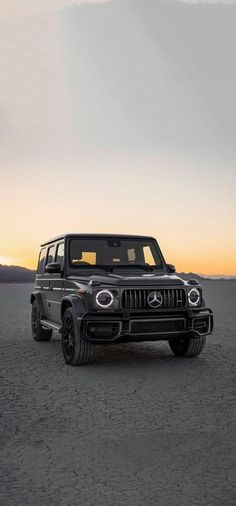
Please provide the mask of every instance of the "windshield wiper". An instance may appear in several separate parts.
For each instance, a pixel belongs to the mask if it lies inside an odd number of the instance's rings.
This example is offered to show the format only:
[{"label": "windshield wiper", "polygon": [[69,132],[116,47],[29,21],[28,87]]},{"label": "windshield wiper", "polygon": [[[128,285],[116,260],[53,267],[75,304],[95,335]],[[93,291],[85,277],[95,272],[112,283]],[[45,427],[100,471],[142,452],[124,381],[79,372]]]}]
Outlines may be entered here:
[{"label": "windshield wiper", "polygon": [[135,264],[131,263],[133,264],[126,264],[116,265],[112,266],[114,270],[114,268],[138,268],[147,271],[153,271],[153,267],[149,265],[139,264]]},{"label": "windshield wiper", "polygon": [[90,264],[87,266],[89,270],[90,268],[97,269],[95,268],[101,269],[108,272],[112,272],[113,268],[112,266],[99,264]]},{"label": "windshield wiper", "polygon": [[90,264],[86,262],[86,263],[76,265],[76,269],[80,270],[97,269],[95,268],[104,270],[108,272],[112,272],[113,268],[112,266],[100,264]]}]

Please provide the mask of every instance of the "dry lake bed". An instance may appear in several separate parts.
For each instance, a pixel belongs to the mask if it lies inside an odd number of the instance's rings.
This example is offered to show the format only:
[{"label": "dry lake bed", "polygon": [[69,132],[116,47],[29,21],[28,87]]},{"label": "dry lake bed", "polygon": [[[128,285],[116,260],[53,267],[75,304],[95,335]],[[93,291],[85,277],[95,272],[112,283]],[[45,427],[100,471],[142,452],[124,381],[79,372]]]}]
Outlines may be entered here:
[{"label": "dry lake bed", "polygon": [[59,335],[55,335],[50,343],[35,343],[31,337],[29,296],[33,285],[0,285],[0,408],[1,412],[0,467],[0,505],[5,506],[119,506],[195,506],[234,506],[236,494],[236,460],[235,373],[236,351],[236,281],[205,281],[203,285],[208,303],[215,313],[215,334],[210,337],[202,355],[195,359],[179,359],[172,356],[166,343],[129,344],[99,349],[93,365],[79,368],[66,366],[63,361]]}]

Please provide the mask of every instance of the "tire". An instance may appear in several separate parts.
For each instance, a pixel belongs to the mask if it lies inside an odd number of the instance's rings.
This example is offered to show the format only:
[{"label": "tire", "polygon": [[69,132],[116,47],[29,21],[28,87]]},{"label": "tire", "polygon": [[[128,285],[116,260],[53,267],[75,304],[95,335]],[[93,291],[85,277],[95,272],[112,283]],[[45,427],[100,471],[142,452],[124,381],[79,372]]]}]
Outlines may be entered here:
[{"label": "tire", "polygon": [[204,348],[206,340],[206,336],[201,336],[197,338],[191,338],[187,339],[185,338],[177,340],[177,339],[173,340],[169,340],[169,345],[171,350],[174,354],[175,355],[181,357],[195,357],[199,355],[200,355]]},{"label": "tire", "polygon": [[49,341],[51,338],[52,334],[52,330],[43,328],[40,322],[40,315],[36,301],[33,301],[32,305],[31,320],[32,335],[34,340],[38,342],[43,341]]},{"label": "tire", "polygon": [[76,366],[79,365],[87,365],[91,363],[94,355],[95,347],[92,343],[84,341],[80,336],[78,325],[73,312],[72,308],[67,308],[64,313],[62,321],[62,349],[65,361],[68,364]]}]

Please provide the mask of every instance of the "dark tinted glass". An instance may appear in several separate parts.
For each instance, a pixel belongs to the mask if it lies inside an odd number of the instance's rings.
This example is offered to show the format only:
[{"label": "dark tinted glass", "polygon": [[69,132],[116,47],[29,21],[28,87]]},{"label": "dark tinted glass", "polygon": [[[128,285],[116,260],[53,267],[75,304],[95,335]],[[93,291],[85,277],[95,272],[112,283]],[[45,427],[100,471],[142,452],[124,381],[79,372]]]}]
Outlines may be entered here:
[{"label": "dark tinted glass", "polygon": [[93,239],[82,239],[72,239],[70,242],[70,264],[74,267],[81,267],[101,265],[108,265],[114,267],[135,265],[149,265],[155,268],[162,268],[163,266],[159,252],[155,242],[150,240],[128,239]]},{"label": "dark tinted glass", "polygon": [[38,263],[37,273],[40,274],[42,274],[44,270],[44,267],[46,255],[46,248],[43,248],[40,252]]},{"label": "dark tinted glass", "polygon": [[62,243],[58,245],[56,258],[56,262],[60,263],[63,268],[64,262],[64,243]]},{"label": "dark tinted glass", "polygon": [[48,264],[54,262],[55,252],[56,246],[54,245],[50,247],[48,251],[47,261],[46,264]]}]

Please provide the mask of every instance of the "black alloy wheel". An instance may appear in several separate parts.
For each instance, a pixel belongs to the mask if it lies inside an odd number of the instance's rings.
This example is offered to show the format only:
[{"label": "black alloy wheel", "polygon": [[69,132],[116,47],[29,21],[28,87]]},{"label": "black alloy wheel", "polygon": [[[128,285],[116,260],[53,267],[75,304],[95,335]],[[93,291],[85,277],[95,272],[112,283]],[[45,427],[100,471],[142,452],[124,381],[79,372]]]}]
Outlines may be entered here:
[{"label": "black alloy wheel", "polygon": [[80,334],[77,321],[72,308],[70,307],[65,310],[62,321],[62,349],[65,360],[66,363],[72,365],[86,365],[92,362],[93,357],[95,349],[95,346],[91,343],[83,340]]},{"label": "black alloy wheel", "polygon": [[206,340],[206,336],[201,336],[194,338],[172,339],[169,340],[169,345],[174,355],[181,357],[195,357],[199,355],[203,351],[205,344]]}]

